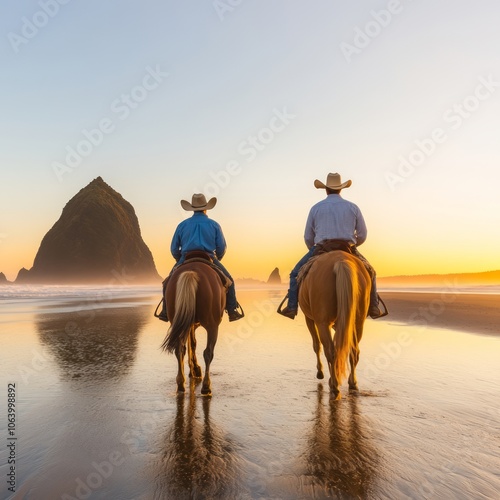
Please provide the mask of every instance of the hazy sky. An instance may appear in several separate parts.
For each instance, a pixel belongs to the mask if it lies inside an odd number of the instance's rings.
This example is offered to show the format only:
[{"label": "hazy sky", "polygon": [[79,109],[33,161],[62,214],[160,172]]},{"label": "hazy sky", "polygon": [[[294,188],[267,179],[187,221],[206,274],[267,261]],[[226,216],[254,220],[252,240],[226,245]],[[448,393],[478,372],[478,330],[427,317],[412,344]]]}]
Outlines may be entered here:
[{"label": "hazy sky", "polygon": [[284,278],[306,250],[302,235],[310,206],[324,197],[324,191],[313,188],[315,178],[325,181],[328,172],[337,172],[354,183],[342,195],[360,206],[368,226],[368,241],[360,248],[381,275],[484,271],[500,268],[500,197],[498,193],[500,158],[500,3],[496,0],[388,0],[382,1],[348,0],[221,0],[215,1],[103,0],[6,0],[0,5],[1,64],[0,93],[0,152],[1,174],[0,215],[0,269],[12,280],[22,266],[30,268],[42,237],[57,220],[66,202],[98,175],[135,206],[144,239],[152,251],[160,274],[166,275],[173,263],[168,249],[175,226],[187,215],[178,203],[200,190],[219,199],[210,215],[221,223],[228,243],[225,263],[234,276],[266,279],[276,265]]}]

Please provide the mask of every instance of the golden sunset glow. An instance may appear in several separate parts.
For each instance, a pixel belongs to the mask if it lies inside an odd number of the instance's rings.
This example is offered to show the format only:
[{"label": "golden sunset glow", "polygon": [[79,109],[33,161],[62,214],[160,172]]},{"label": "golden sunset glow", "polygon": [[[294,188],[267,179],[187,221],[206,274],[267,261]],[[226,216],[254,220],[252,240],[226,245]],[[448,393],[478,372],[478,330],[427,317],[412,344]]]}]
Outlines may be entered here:
[{"label": "golden sunset glow", "polygon": [[[312,185],[315,179],[324,180],[330,171],[354,182],[341,195],[359,206],[368,225],[368,240],[359,250],[374,264],[379,276],[486,271],[500,268],[500,223],[498,118],[500,114],[500,74],[497,68],[495,6],[471,13],[464,5],[429,13],[430,6],[404,3],[381,25],[369,10],[375,6],[324,4],[304,13],[300,2],[267,6],[265,16],[249,4],[217,14],[211,5],[171,17],[167,6],[157,6],[156,16],[126,17],[130,33],[110,26],[89,38],[86,24],[72,8],[64,11],[73,21],[63,23],[59,15],[27,42],[20,41],[18,19],[28,16],[20,7],[9,6],[18,13],[1,19],[10,45],[4,63],[6,77],[0,85],[8,99],[3,110],[2,183],[0,234],[0,271],[13,281],[21,267],[31,267],[41,240],[60,215],[63,206],[81,189],[99,175],[135,207],[145,242],[150,247],[160,274],[166,276],[174,262],[168,249],[175,226],[187,215],[178,202],[197,192],[218,198],[217,206],[208,214],[221,224],[229,246],[224,262],[233,276],[265,280],[276,266],[284,279],[306,250],[302,237],[309,208],[325,196]],[[85,41],[79,45],[61,44],[66,32],[44,36],[60,29]],[[132,35],[147,27],[152,39]]]}]

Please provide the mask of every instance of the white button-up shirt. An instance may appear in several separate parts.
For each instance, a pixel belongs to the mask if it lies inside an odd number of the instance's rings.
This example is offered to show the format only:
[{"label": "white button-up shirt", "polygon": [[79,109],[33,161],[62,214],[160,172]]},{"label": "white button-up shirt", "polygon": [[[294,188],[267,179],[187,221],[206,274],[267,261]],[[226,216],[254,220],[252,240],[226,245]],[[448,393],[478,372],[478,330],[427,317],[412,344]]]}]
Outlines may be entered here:
[{"label": "white button-up shirt", "polygon": [[339,194],[329,194],[326,198],[313,206],[310,210],[306,225],[304,236],[305,242],[308,248],[324,240],[331,239],[339,239],[349,241],[358,246],[362,244],[366,239],[367,235],[367,230],[365,222],[360,210],[355,204],[342,198]]}]

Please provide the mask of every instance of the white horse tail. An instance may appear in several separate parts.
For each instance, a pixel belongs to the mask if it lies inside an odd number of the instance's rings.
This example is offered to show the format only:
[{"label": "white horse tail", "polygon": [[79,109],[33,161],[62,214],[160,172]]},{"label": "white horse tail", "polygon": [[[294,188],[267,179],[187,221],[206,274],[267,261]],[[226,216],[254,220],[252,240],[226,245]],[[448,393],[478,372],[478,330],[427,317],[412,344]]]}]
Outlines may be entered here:
[{"label": "white horse tail", "polygon": [[185,344],[187,340],[192,326],[195,322],[196,310],[196,294],[198,287],[199,278],[195,271],[185,271],[180,276],[176,284],[175,305],[175,313],[170,327],[164,340],[161,347],[166,351],[173,352],[180,346]]},{"label": "white horse tail", "polygon": [[359,290],[357,274],[354,265],[348,261],[340,261],[335,263],[333,268],[336,279],[337,311],[337,316],[335,324],[334,345],[335,352],[334,363],[334,372],[338,383],[340,384],[346,372],[348,364],[348,357],[352,346],[356,328],[355,324],[357,303],[358,303]]}]

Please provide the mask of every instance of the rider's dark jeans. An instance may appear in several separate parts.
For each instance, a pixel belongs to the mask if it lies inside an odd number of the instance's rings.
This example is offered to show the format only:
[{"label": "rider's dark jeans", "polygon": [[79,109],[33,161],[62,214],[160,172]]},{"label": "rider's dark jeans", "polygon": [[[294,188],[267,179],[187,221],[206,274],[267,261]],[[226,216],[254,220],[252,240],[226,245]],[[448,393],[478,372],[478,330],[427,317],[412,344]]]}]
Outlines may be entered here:
[{"label": "rider's dark jeans", "polygon": [[375,270],[363,255],[358,251],[357,247],[353,247],[353,254],[357,256],[363,263],[369,274],[371,278],[370,302],[370,305],[378,305],[379,303],[378,298],[378,294],[376,284],[376,274]]},{"label": "rider's dark jeans", "polygon": [[292,270],[290,274],[290,281],[288,293],[288,307],[291,309],[298,309],[298,291],[297,276],[301,268],[313,255],[316,247],[314,246],[309,249],[309,250],[299,261]]}]

